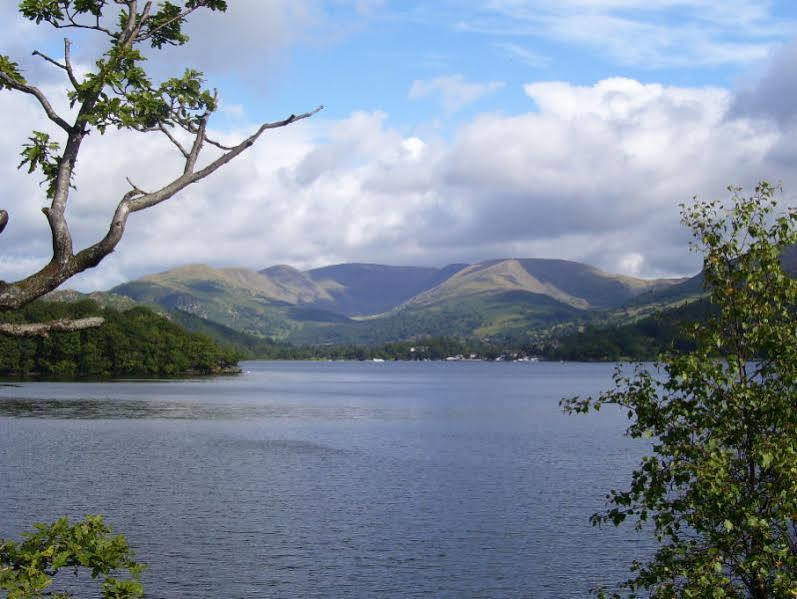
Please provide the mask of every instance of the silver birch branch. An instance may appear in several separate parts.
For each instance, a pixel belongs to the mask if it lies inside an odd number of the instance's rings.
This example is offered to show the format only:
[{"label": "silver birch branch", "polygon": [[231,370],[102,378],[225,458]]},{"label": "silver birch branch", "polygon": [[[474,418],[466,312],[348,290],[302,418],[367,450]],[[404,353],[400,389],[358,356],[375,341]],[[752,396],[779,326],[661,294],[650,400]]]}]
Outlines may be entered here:
[{"label": "silver birch branch", "polygon": [[[108,231],[101,240],[73,255],[71,249],[71,242],[62,209],[57,212],[48,209],[44,209],[53,228],[54,258],[38,272],[22,280],[12,283],[0,282],[0,311],[18,308],[56,288],[66,280],[78,273],[98,265],[102,259],[113,251],[123,236],[129,214],[149,208],[167,200],[188,186],[208,176],[252,146],[266,130],[283,127],[312,116],[322,110],[322,105],[313,110],[299,115],[291,115],[286,119],[261,125],[256,132],[199,170],[193,170],[205,139],[205,125],[201,123],[186,161],[184,173],[157,191],[147,193],[130,183],[133,188],[125,194],[117,206]],[[65,235],[55,234],[61,225],[66,231]],[[52,205],[57,205],[57,196]]]},{"label": "silver birch branch", "polygon": [[60,332],[64,331],[68,332],[100,327],[104,322],[104,318],[100,317],[88,317],[88,318],[69,320],[71,319],[63,319],[41,323],[24,324],[8,323],[0,323],[0,334],[17,337],[47,337],[50,332]]}]

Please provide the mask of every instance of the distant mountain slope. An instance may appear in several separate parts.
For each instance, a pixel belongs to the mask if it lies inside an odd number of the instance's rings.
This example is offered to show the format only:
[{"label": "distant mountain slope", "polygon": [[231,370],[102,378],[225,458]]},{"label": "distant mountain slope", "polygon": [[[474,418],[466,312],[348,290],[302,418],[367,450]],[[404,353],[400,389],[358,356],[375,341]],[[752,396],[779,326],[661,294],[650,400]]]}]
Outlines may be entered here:
[{"label": "distant mountain slope", "polygon": [[[328,297],[319,290],[309,290],[288,285],[284,280],[274,280],[263,274],[243,269],[216,269],[201,265],[191,265],[148,276],[116,287],[111,290],[115,294],[127,296],[141,303],[156,304],[168,310],[180,310],[221,324],[242,332],[262,337],[283,338],[300,325],[288,314],[296,303]],[[335,315],[334,321],[339,321],[339,316]]]},{"label": "distant mountain slope", "polygon": [[356,264],[342,264],[309,270],[306,274],[313,281],[330,294],[331,298],[324,303],[328,309],[350,316],[379,314],[392,309],[421,292],[433,288],[466,266],[462,264],[451,265],[441,268]]},{"label": "distant mountain slope", "polygon": [[663,288],[655,288],[634,297],[624,304],[623,308],[640,309],[644,312],[653,309],[659,309],[682,303],[688,300],[695,300],[705,294],[703,272],[674,285]]},{"label": "distant mountain slope", "polygon": [[418,307],[481,293],[496,293],[510,291],[521,291],[546,296],[578,309],[605,308],[616,306],[648,290],[662,289],[677,284],[680,280],[664,279],[650,281],[605,273],[591,266],[562,260],[522,259],[508,259],[483,262],[463,269],[436,287],[420,294],[407,302],[408,306]]},{"label": "distant mountain slope", "polygon": [[332,301],[333,297],[330,291],[336,291],[335,285],[325,287],[316,283],[309,274],[287,265],[277,265],[262,270],[258,273],[266,278],[284,292],[279,299],[291,303],[312,303],[322,301]]},{"label": "distant mountain slope", "polygon": [[329,299],[329,295],[311,282],[284,276],[282,270],[290,267],[275,267],[274,278],[266,274],[242,268],[212,268],[205,265],[190,265],[143,277],[138,281],[155,284],[175,290],[189,293],[195,291],[213,293],[219,290],[231,290],[275,302],[294,304]]},{"label": "distant mountain slope", "polygon": [[363,264],[343,264],[303,271],[281,264],[258,272],[239,268],[213,268],[202,265],[191,265],[148,276],[114,288],[112,293],[171,310],[182,311],[261,338],[312,343],[341,342],[379,343],[427,335],[452,335],[490,337],[536,335],[540,330],[574,319],[580,322],[589,311],[617,307],[647,291],[677,287],[675,280],[648,281],[608,274],[587,265],[560,260],[509,259],[488,261],[473,265],[455,264],[441,268]]},{"label": "distant mountain slope", "polygon": [[303,327],[296,329],[287,339],[292,342],[303,344],[354,344],[377,345],[390,342],[439,336],[487,339],[496,341],[526,339],[537,336],[551,327],[564,322],[577,321],[586,318],[588,313],[558,301],[546,295],[519,290],[474,294],[469,296],[440,301],[432,305],[414,307],[407,304],[399,308],[375,317],[354,320],[345,324],[315,324],[305,323]]}]

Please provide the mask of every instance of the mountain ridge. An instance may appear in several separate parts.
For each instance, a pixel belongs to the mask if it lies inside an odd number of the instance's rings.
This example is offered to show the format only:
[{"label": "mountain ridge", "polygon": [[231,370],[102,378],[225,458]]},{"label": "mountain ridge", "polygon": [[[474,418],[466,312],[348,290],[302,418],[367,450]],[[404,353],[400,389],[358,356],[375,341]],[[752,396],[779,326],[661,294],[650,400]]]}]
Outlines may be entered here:
[{"label": "mountain ridge", "polygon": [[169,310],[179,310],[258,337],[309,343],[391,341],[426,335],[454,334],[462,336],[518,335],[533,334],[546,327],[585,317],[593,311],[615,308],[639,295],[676,286],[682,279],[643,279],[607,273],[589,265],[565,260],[502,258],[467,264],[452,264],[442,267],[384,265],[369,263],[346,263],[305,270],[282,264],[255,271],[243,268],[215,268],[201,264],[186,265],[140,278],[113,288],[110,292]]}]

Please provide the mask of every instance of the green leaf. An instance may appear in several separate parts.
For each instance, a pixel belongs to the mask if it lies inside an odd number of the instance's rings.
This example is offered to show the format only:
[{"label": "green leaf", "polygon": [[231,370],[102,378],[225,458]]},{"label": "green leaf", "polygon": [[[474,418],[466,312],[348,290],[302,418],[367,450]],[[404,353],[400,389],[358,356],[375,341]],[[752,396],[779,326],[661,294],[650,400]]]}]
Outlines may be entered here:
[{"label": "green leaf", "polygon": [[766,469],[767,468],[769,467],[773,460],[773,454],[768,452],[767,453],[763,453],[761,457],[761,462],[762,468]]},{"label": "green leaf", "polygon": [[49,134],[35,130],[29,138],[29,143],[24,144],[20,154],[22,158],[17,168],[27,167],[27,172],[32,173],[39,170],[44,174],[45,178],[43,182],[48,184],[48,197],[53,197],[55,192],[55,185],[58,173],[58,168],[60,157],[54,154],[61,148],[59,144],[50,140]]},{"label": "green leaf", "polygon": [[[14,81],[25,85],[26,82],[20,71],[17,63],[10,60],[9,56],[0,55],[0,71]],[[0,78],[0,90],[9,87]]]}]

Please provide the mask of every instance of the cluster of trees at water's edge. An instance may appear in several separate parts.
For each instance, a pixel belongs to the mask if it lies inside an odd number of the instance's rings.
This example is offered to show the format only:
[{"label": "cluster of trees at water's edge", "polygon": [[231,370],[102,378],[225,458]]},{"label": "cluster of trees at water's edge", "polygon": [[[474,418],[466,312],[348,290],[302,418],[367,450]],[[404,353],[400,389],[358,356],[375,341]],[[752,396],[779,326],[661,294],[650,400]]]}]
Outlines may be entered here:
[{"label": "cluster of trees at water's edge", "polygon": [[440,360],[452,356],[474,356],[484,360],[510,359],[522,356],[534,356],[548,360],[587,361],[651,360],[669,349],[688,350],[691,346],[681,330],[682,323],[705,319],[708,313],[708,304],[704,301],[697,301],[623,324],[594,323],[578,327],[574,326],[535,339],[517,336],[483,339],[446,336],[423,337],[378,345],[350,344],[296,345],[251,336],[179,311],[171,311],[169,316],[190,330],[203,332],[222,342],[232,345],[248,358],[284,360],[339,359],[358,360],[382,359],[389,360]]},{"label": "cluster of trees at water's edge", "polygon": [[63,378],[175,376],[189,374],[207,374],[229,371],[242,359],[303,360],[331,359],[336,360],[443,360],[450,356],[474,357],[489,360],[536,356],[548,360],[587,361],[650,360],[670,349],[689,350],[689,343],[680,332],[681,322],[705,318],[708,309],[706,302],[698,301],[626,324],[591,324],[537,340],[499,339],[486,340],[449,337],[428,337],[374,346],[349,344],[301,346],[250,336],[181,311],[172,311],[167,319],[142,306],[125,311],[100,307],[90,299],[71,303],[37,301],[18,311],[2,313],[2,320],[8,322],[35,322],[100,315],[106,319],[100,328],[69,332],[54,332],[46,337],[21,338],[0,336],[0,375],[20,377],[33,376]]},{"label": "cluster of trees at water's edge", "polygon": [[182,327],[144,307],[137,307],[123,312],[110,308],[101,308],[92,300],[83,300],[73,303],[35,301],[19,310],[0,314],[4,322],[36,322],[101,316],[106,320],[100,327],[68,332],[54,332],[45,337],[12,337],[0,335],[0,376],[39,376],[53,378],[79,378],[173,376],[189,374],[210,374],[231,370],[244,355],[238,350],[220,345],[206,335],[186,332]]}]

